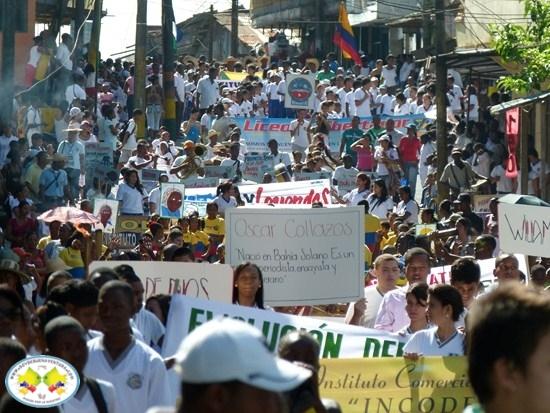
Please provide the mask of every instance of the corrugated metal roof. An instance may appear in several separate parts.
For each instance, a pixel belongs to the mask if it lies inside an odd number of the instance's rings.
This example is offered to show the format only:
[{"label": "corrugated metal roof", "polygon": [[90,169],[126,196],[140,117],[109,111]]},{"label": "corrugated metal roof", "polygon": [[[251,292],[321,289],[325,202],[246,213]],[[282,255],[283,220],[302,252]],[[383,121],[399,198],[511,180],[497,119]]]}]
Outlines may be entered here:
[{"label": "corrugated metal roof", "polygon": [[550,91],[547,91],[534,95],[515,99],[496,105],[489,107],[491,115],[495,115],[503,111],[517,107],[535,103],[550,98]]},{"label": "corrugated metal roof", "polygon": [[[241,41],[251,47],[252,47],[259,43],[263,44],[263,43],[267,41],[267,37],[262,35],[260,32],[251,27],[251,23],[250,14],[239,13],[238,24],[238,36]],[[231,31],[231,13],[217,13],[213,15],[217,21],[229,31]]]}]

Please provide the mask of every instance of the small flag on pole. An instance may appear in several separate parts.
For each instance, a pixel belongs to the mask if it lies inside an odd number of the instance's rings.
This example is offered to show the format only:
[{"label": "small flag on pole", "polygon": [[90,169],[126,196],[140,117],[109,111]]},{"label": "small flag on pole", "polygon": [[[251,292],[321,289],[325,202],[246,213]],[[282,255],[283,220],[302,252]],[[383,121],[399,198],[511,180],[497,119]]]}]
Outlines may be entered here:
[{"label": "small flag on pole", "polygon": [[361,64],[361,60],[357,50],[357,46],[353,31],[349,22],[348,16],[344,2],[341,2],[339,6],[339,20],[333,38],[333,43],[341,49],[344,58],[351,59],[357,64]]}]

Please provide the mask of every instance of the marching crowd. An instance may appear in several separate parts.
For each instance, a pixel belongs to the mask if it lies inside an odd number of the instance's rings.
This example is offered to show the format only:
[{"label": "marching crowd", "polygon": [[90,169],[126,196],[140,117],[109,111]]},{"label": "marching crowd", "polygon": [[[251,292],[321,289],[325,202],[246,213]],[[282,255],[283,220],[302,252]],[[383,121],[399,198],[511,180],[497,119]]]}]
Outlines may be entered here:
[{"label": "marching crowd", "polygon": [[[539,397],[529,398],[536,379],[548,383],[548,373],[536,370],[548,356],[540,351],[549,344],[550,300],[545,288],[550,284],[550,260],[533,256],[524,274],[517,257],[499,250],[497,197],[518,191],[517,179],[506,175],[507,149],[502,118],[491,118],[487,108],[507,97],[472,79],[466,86],[458,73],[451,70],[447,79],[448,163],[441,177],[436,172],[435,128],[429,114],[434,112],[435,76],[405,55],[372,61],[364,54],[360,64],[345,70],[332,52],[320,63],[316,58],[277,61],[254,55],[217,62],[183,55],[173,66],[178,132],[173,137],[164,125],[163,69],[158,56],[147,59],[146,111],[134,107],[134,65],[108,58],[96,69],[71,55],[72,37],[64,34],[58,47],[45,31],[36,38],[25,73],[25,85],[15,99],[13,119],[3,122],[0,138],[1,194],[4,205],[0,248],[0,370],[4,376],[11,365],[27,355],[48,354],[68,360],[77,370],[83,384],[74,398],[52,412],[140,412],[168,404],[168,370],[178,371],[182,383],[179,411],[224,412],[236,411],[303,412],[339,411],[334,401],[321,400],[318,387],[319,345],[307,334],[291,334],[282,340],[279,359],[262,346],[259,332],[234,320],[212,321],[189,334],[175,358],[160,358],[171,298],[161,294],[144,299],[144,285],[130,264],[135,261],[202,262],[206,265],[224,264],[225,211],[246,206],[238,188],[248,184],[282,183],[322,175],[330,177],[332,204],[363,207],[365,215],[365,297],[353,303],[312,308],[271,308],[264,304],[262,270],[255,263],[243,263],[234,269],[233,304],[295,314],[343,315],[347,324],[392,332],[406,340],[405,357],[468,355],[475,368],[469,369],[472,386],[487,412],[504,412],[531,406],[530,412],[546,411]],[[118,200],[120,215],[147,218],[147,228],[137,245],[123,249],[116,233],[97,239],[94,232],[107,226],[108,213],[95,225],[82,220],[38,219],[41,213],[69,204],[83,213],[93,214],[93,202],[104,199]],[[199,183],[213,166],[230,168],[229,176],[220,177],[216,197],[201,210],[188,210],[183,218],[166,218],[159,188],[165,182]],[[238,118],[277,118],[289,123],[288,143],[268,138],[265,152],[268,168],[259,178],[248,175],[247,160],[256,153],[247,150],[247,136],[238,126]],[[291,72],[315,76],[314,110],[285,108],[286,77]],[[117,171],[112,179],[92,178],[86,168],[87,151],[108,147],[108,168]],[[530,195],[541,196],[541,161],[531,141],[528,176]],[[427,285],[431,267],[451,264],[451,284]],[[349,119],[349,128],[342,132],[336,149],[328,142],[334,120]],[[494,259],[494,283],[482,283],[479,260]],[[87,271],[90,261],[121,260],[129,264]],[[5,394],[0,403],[0,412],[27,410]],[[488,213],[474,210],[475,194],[491,195]],[[438,203],[437,180],[449,186],[450,198]],[[220,78],[221,72],[236,74],[241,82],[234,89]],[[144,173],[157,170],[158,183],[146,189]],[[411,118],[402,130],[395,127],[395,116]],[[509,383],[513,375],[520,375],[518,391]],[[330,207],[317,202],[309,207]]]}]

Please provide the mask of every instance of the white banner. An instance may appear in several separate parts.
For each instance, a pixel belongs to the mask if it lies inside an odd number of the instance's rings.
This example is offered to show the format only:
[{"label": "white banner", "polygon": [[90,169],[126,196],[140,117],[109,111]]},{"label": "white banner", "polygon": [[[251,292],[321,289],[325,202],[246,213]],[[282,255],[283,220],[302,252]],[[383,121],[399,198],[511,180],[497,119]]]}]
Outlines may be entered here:
[{"label": "white banner", "polygon": [[285,100],[284,104],[285,108],[302,109],[314,109],[315,89],[315,78],[313,75],[295,74],[290,73],[286,75],[286,85]]},{"label": "white banner", "polygon": [[498,203],[499,231],[500,249],[505,252],[515,252],[533,256],[550,257],[550,207],[533,206],[520,204],[512,204]]},{"label": "white banner", "polygon": [[[331,204],[330,183],[328,179],[318,180],[296,182],[286,182],[266,184],[248,185],[238,185],[243,200],[246,204],[251,205],[273,204],[274,205],[310,205],[314,202],[321,202],[326,205]],[[185,190],[185,209],[188,210],[194,206],[198,210],[216,197],[216,187],[209,188],[193,188]]]},{"label": "white banner", "polygon": [[90,273],[97,268],[106,267],[111,269],[123,264],[130,265],[142,281],[145,289],[145,298],[158,294],[181,294],[191,297],[213,300],[226,303],[232,303],[233,271],[230,265],[215,265],[194,263],[130,261],[94,261],[90,263]]},{"label": "white banner", "polygon": [[271,351],[277,351],[280,339],[291,331],[302,330],[308,331],[320,343],[320,358],[351,358],[401,356],[405,342],[401,336],[387,332],[339,323],[329,322],[308,317],[288,315],[271,311],[220,303],[183,296],[173,296],[167,322],[166,334],[162,353],[164,357],[169,357],[175,354],[182,340],[198,326],[217,316],[226,316],[243,320],[259,329],[266,338],[267,344]]},{"label": "white banner", "polygon": [[[447,266],[432,267],[427,281],[429,285],[443,283],[450,284],[450,273],[451,265],[445,265]],[[480,266],[481,274],[481,283],[486,287],[490,285],[494,282],[495,278],[492,271],[495,269],[495,258],[489,258],[491,259],[477,260],[477,262]],[[519,270],[526,275],[529,275],[527,268],[525,255],[520,254],[515,254],[516,257],[519,263]]]},{"label": "white banner", "polygon": [[280,306],[293,305],[328,304],[354,301],[363,296],[364,262],[364,209],[360,207],[341,208],[287,209],[234,208],[226,211],[226,261],[235,266],[246,261],[254,262],[262,269],[264,285],[264,299],[268,304]]}]

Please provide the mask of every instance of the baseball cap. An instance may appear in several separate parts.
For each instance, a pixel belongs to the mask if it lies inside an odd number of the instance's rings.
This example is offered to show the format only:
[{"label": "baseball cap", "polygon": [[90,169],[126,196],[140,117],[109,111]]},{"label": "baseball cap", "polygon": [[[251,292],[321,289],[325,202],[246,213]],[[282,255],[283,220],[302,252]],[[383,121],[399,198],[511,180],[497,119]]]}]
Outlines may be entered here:
[{"label": "baseball cap", "polygon": [[223,104],[227,104],[231,105],[235,103],[234,101],[228,98],[223,98],[222,101]]},{"label": "baseball cap", "polygon": [[195,145],[194,145],[193,141],[189,140],[186,140],[183,145],[184,149],[190,149],[194,148]]},{"label": "baseball cap", "polygon": [[378,138],[378,141],[384,141],[382,140],[389,141],[390,141],[390,137],[386,134],[383,135]]},{"label": "baseball cap", "polygon": [[229,318],[216,318],[198,327],[183,340],[176,356],[177,363],[175,369],[180,375],[182,381],[186,383],[199,384],[220,383],[230,381],[237,381],[261,389],[274,392],[288,391],[298,386],[311,376],[311,371],[279,358],[269,351],[265,339],[260,331],[246,323]]}]

